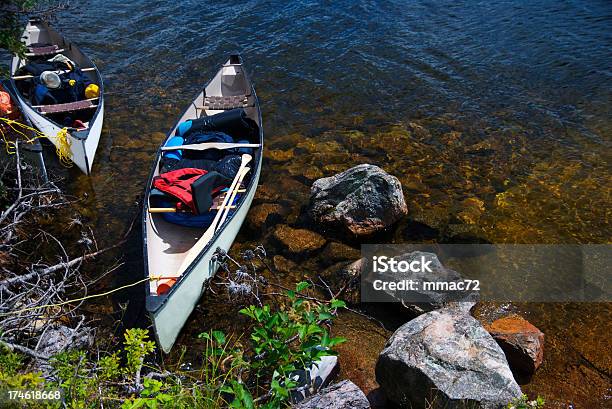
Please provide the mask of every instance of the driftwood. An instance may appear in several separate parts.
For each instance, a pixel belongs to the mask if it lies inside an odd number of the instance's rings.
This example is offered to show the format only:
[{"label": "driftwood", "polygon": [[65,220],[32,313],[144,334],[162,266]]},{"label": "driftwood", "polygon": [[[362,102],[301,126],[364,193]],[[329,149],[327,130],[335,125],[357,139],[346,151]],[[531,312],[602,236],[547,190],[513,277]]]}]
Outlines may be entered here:
[{"label": "driftwood", "polygon": [[[87,279],[82,270],[83,265],[89,261],[120,246],[125,242],[134,222],[118,242],[100,249],[91,229],[83,223],[72,206],[77,200],[64,194],[54,182],[40,182],[36,170],[21,162],[18,149],[15,155],[10,156],[0,175],[1,185],[6,194],[0,198],[5,209],[0,215],[0,344],[9,349],[23,353],[40,362],[68,347],[87,346],[92,339],[93,331],[85,315],[79,314],[78,309],[84,301],[71,302],[66,300],[77,298],[82,299],[90,293],[89,287],[98,280]],[[72,218],[67,228],[55,233],[41,226],[37,221],[42,218],[64,220]],[[78,251],[81,255],[69,255]]]}]

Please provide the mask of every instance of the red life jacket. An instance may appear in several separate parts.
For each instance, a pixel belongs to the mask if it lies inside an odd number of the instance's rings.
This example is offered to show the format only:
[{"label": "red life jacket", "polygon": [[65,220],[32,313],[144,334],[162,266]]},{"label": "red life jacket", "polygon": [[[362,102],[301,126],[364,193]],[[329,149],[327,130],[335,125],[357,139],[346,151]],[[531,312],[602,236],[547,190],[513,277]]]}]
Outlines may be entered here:
[{"label": "red life jacket", "polygon": [[183,168],[161,174],[153,179],[153,187],[173,196],[180,200],[176,206],[177,210],[186,210],[185,207],[191,210],[194,214],[198,213],[193,200],[191,185],[194,182],[200,177],[208,173],[206,170],[195,168]]},{"label": "red life jacket", "polygon": [[4,91],[3,87],[0,84],[0,117],[4,117],[10,119],[14,119],[12,120],[18,119],[18,112],[15,106],[12,101],[9,93]]}]

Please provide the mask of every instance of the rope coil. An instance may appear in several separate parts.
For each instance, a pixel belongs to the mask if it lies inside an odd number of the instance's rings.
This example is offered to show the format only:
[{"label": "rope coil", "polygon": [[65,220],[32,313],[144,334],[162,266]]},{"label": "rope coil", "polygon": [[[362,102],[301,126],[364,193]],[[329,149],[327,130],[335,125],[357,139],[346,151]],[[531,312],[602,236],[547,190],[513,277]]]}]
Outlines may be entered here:
[{"label": "rope coil", "polygon": [[[49,136],[34,128],[17,121],[6,118],[0,117],[0,124],[3,124],[11,129],[17,136],[21,138],[27,143],[34,143],[37,139],[46,138],[57,142],[53,144],[56,146],[56,153],[61,164],[66,167],[72,167],[73,164],[71,160],[71,142],[68,136],[68,129],[64,128],[59,131],[55,137]],[[15,154],[17,147],[16,142],[8,140],[5,132],[2,126],[0,126],[0,135],[2,138],[5,145],[6,152],[10,155]],[[32,137],[27,133],[31,133],[35,136]]]}]

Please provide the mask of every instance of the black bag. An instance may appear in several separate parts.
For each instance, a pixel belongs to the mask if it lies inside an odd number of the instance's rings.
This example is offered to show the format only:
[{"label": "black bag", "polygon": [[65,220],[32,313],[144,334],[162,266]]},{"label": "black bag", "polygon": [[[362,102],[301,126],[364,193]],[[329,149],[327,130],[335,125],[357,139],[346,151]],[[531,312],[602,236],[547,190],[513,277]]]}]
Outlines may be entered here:
[{"label": "black bag", "polygon": [[258,126],[253,120],[249,118],[243,108],[237,108],[220,113],[215,115],[203,117],[193,120],[191,126],[182,136],[186,139],[192,133],[196,131],[216,131],[223,132],[237,139],[247,139],[251,141],[258,141]]},{"label": "black bag", "polygon": [[213,171],[199,177],[195,182],[191,183],[192,197],[197,210],[198,214],[203,214],[208,212],[213,203],[213,193],[221,186],[229,186],[233,180],[226,177],[217,172]]}]

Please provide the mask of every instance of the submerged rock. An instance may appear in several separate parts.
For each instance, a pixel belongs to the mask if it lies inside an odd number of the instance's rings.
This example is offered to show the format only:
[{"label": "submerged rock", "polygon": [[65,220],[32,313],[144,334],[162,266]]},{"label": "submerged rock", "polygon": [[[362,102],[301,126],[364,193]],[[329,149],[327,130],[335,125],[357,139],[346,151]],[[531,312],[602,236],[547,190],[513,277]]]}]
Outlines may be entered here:
[{"label": "submerged rock", "polygon": [[306,400],[294,406],[297,409],[369,409],[370,405],[364,393],[354,384],[350,380],[345,380],[328,387]]},{"label": "submerged rock", "polygon": [[272,203],[262,203],[264,204],[257,205],[251,208],[247,216],[247,223],[250,228],[257,231],[261,230],[267,225],[280,220],[283,212],[283,208],[281,205]]},{"label": "submerged rock", "polygon": [[286,274],[291,273],[295,273],[298,267],[296,263],[280,255],[275,255],[273,258],[273,263],[274,267],[278,272]]},{"label": "submerged rock", "polygon": [[461,211],[458,212],[457,216],[463,223],[470,224],[477,224],[482,214],[485,210],[484,202],[479,199],[474,197],[470,197],[462,201],[461,205],[462,207]]},{"label": "submerged rock", "polygon": [[513,399],[521,396],[521,390],[513,377],[503,352],[496,342],[477,320],[459,309],[441,309],[421,315],[400,327],[389,340],[380,355],[376,367],[376,378],[390,401],[404,408],[423,407],[428,401],[432,408],[462,407],[465,403],[466,407],[501,408]]},{"label": "submerged rock", "polygon": [[362,164],[333,176],[316,180],[311,188],[310,207],[309,211],[312,218],[317,222],[332,227],[341,226],[347,231],[357,236],[363,236],[372,234],[388,228],[408,213],[407,207],[399,180],[395,177],[388,174],[378,167],[370,164]]},{"label": "submerged rock", "polygon": [[264,157],[277,162],[285,162],[290,160],[294,158],[294,153],[292,149],[290,150],[282,150],[278,149],[276,150],[272,149],[264,150]]},{"label": "submerged rock", "polygon": [[512,315],[507,317],[501,318],[486,326],[486,328],[503,350],[510,366],[517,379],[525,380],[529,379],[541,364],[543,360],[544,334],[539,329],[523,318],[517,315]]},{"label": "submerged rock", "polygon": [[360,257],[360,251],[354,248],[342,243],[331,241],[325,247],[321,255],[322,261],[326,264],[330,264],[342,261],[350,260],[354,260]]},{"label": "submerged rock", "polygon": [[309,253],[319,249],[326,243],[325,239],[317,233],[304,229],[296,229],[283,224],[278,226],[274,232],[274,238],[290,253],[295,255]]},{"label": "submerged rock", "polygon": [[361,302],[360,281],[365,260],[363,258],[351,263],[343,262],[337,263],[322,272],[321,277],[335,294],[338,294],[338,298],[342,299],[350,304],[358,304]]},{"label": "submerged rock", "polygon": [[280,193],[271,186],[271,184],[264,184],[258,186],[256,191],[254,200],[257,201],[273,202],[278,200],[280,197]]}]

